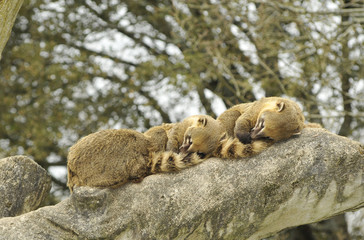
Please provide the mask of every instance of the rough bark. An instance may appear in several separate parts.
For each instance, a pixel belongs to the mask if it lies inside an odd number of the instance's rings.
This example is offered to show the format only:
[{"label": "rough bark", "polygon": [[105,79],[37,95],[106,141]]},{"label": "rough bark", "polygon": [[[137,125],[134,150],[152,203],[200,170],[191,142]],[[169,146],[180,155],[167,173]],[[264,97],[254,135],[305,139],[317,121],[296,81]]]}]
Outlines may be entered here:
[{"label": "rough bark", "polygon": [[364,207],[364,148],[358,143],[320,129],[305,129],[302,135],[283,142],[277,143],[262,153],[252,158],[237,160],[210,159],[199,165],[177,173],[153,175],[146,178],[139,184],[131,183],[114,190],[84,187],[76,188],[71,197],[54,206],[42,208],[18,217],[0,219],[0,239],[135,239],[259,239],[273,234],[285,228],[320,221],[344,212]]},{"label": "rough bark", "polygon": [[43,168],[30,158],[23,156],[14,156],[12,157],[0,159],[0,218],[5,217],[15,216],[29,212],[38,208],[41,203],[48,194],[51,187],[51,177]]},{"label": "rough bark", "polygon": [[1,59],[2,52],[10,36],[13,25],[18,12],[20,8],[23,3],[23,0],[4,0],[0,1],[0,61]]}]

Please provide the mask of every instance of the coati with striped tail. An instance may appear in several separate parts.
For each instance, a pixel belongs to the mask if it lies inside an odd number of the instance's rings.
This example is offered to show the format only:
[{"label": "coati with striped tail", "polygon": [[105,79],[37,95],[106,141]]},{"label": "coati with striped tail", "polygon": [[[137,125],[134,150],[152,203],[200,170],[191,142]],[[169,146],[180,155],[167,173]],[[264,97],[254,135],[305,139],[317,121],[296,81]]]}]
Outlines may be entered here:
[{"label": "coati with striped tail", "polygon": [[[241,109],[245,109],[249,112],[254,103],[239,107],[235,110],[229,111],[218,120],[206,115],[200,115],[189,117],[180,123],[172,124],[166,124],[152,128],[143,134],[136,131],[123,129],[117,130],[103,130],[89,135],[81,139],[71,147],[68,156],[68,185],[72,193],[74,186],[109,187],[114,188],[130,181],[141,181],[144,177],[155,173],[176,171],[200,163],[209,157],[232,158],[238,158],[251,156],[260,152],[271,145],[273,140],[267,138],[271,135],[262,135],[263,130],[268,122],[264,122],[270,111],[275,108],[271,101],[258,115],[263,121],[257,121],[256,126],[253,130],[251,138],[256,140],[249,144],[244,144],[231,137],[237,126],[232,131],[229,127],[245,121],[240,118],[245,114]],[[278,113],[284,108],[286,104],[276,104]],[[248,133],[250,134],[250,127]]]},{"label": "coati with striped tail", "polygon": [[206,115],[197,115],[185,119],[184,121],[175,125],[170,132],[167,146],[167,150],[172,150],[181,153],[196,153],[200,158],[205,159],[210,157],[229,158],[236,158],[249,157],[262,151],[266,148],[271,145],[271,140],[266,140],[256,141],[251,144],[243,144],[236,139],[227,136],[224,126],[218,120]]},{"label": "coati with striped tail", "polygon": [[[167,134],[168,138],[166,149],[170,153],[178,154],[179,158],[168,158],[168,154],[165,152],[157,152],[151,159],[150,165],[152,173],[161,172],[167,172],[175,170],[179,170],[199,163],[210,157],[214,157],[234,159],[252,156],[262,151],[271,145],[271,140],[255,141],[251,144],[242,144],[238,139],[228,138],[225,129],[220,123],[220,122],[208,115],[194,115],[183,120],[182,122],[169,125],[167,131],[159,128],[165,128],[163,127],[157,126],[153,132],[162,135],[164,140]],[[179,162],[172,163],[175,159]],[[197,154],[198,158],[195,157]]]},{"label": "coati with striped tail", "polygon": [[[298,135],[304,127],[322,127],[318,124],[304,124],[305,119],[301,110],[298,104],[288,99],[277,97],[269,97],[250,103],[236,105],[226,111],[215,120],[212,118],[206,118],[206,121],[216,121],[208,126],[202,121],[199,122],[203,123],[194,127],[190,127],[186,130],[184,140],[181,149],[187,152],[201,152],[210,156],[222,158],[240,158],[254,155],[264,150],[275,142],[286,139],[294,135]],[[201,150],[210,146],[217,146],[213,152],[205,151]],[[218,129],[217,133],[214,137],[210,137],[217,131],[214,129]],[[220,132],[224,132],[227,136],[222,136]],[[218,135],[220,141],[215,141]]]},{"label": "coati with striped tail", "polygon": [[[178,153],[181,152],[188,152],[195,152],[202,158],[206,158],[210,156],[213,151],[217,148],[218,142],[222,139],[225,134],[224,128],[220,124],[220,123],[210,116],[206,115],[195,115],[189,117],[185,119],[181,122],[175,124],[173,128],[169,131],[168,138],[167,149]],[[194,141],[190,142],[192,138]],[[190,139],[185,139],[188,137]]]},{"label": "coati with striped tail", "polygon": [[247,144],[259,139],[270,139],[274,142],[286,139],[294,135],[300,134],[301,130],[305,127],[304,121],[305,121],[302,111],[298,105],[298,104],[291,100],[279,97],[269,97],[267,98],[263,98],[257,101],[250,103],[236,105],[222,113],[217,119],[226,129],[228,136],[237,137],[242,143]]},{"label": "coati with striped tail", "polygon": [[[162,144],[154,144],[152,131],[145,135],[134,130],[122,129],[109,129],[96,132],[82,138],[70,148],[67,159],[68,179],[67,186],[73,191],[74,186],[106,187],[115,188],[131,181],[136,182],[140,181],[145,177],[151,174],[161,172],[168,172],[180,170],[189,166],[197,164],[203,160],[195,153],[184,153],[178,154],[171,151],[166,152],[162,149],[157,149]],[[154,131],[162,129],[155,128]]]}]

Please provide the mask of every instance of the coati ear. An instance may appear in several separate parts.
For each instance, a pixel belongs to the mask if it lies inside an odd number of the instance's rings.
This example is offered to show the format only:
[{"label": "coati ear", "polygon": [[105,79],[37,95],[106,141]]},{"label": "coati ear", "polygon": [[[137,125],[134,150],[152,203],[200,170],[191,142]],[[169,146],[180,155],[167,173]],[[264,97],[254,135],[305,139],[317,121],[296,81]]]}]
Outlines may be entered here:
[{"label": "coati ear", "polygon": [[200,127],[205,127],[207,123],[207,118],[203,117],[200,117],[197,122],[197,126]]},{"label": "coati ear", "polygon": [[283,102],[279,102],[277,103],[278,111],[279,112],[280,112],[284,109],[285,105],[285,103]]}]

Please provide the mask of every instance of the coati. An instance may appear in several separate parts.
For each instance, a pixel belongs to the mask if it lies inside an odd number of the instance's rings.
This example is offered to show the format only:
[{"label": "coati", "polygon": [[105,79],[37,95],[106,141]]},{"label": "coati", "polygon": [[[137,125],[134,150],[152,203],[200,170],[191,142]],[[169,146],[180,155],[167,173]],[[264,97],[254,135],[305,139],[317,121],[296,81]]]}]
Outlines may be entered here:
[{"label": "coati", "polygon": [[[205,158],[213,152],[217,147],[219,140],[223,137],[224,133],[224,128],[220,124],[220,123],[210,116],[206,115],[196,115],[188,117],[179,123],[176,123],[169,133],[168,136],[167,150],[170,150],[179,153],[182,149],[185,153],[188,147],[189,152],[195,152],[201,156],[199,157]],[[194,142],[189,141],[192,137]]]},{"label": "coati", "polygon": [[304,125],[305,120],[302,111],[296,103],[288,99],[277,97],[268,97],[255,102],[237,105],[229,109],[219,116],[217,120],[200,115],[189,118],[185,121],[184,128],[178,129],[179,133],[174,135],[181,136],[184,131],[184,141],[180,149],[186,152],[197,152],[200,157],[211,156],[222,158],[240,158],[254,155],[262,151],[277,141],[287,139],[293,135],[299,134],[304,127],[320,127],[320,125],[311,123]]},{"label": "coati", "polygon": [[[251,156],[260,152],[271,145],[274,141],[278,141],[299,133],[303,127],[304,118],[297,104],[289,100],[281,98],[266,98],[255,102],[238,105],[224,112],[217,120],[207,115],[198,115],[190,117],[180,123],[163,125],[152,128],[144,134],[131,130],[104,130],[89,135],[79,140],[75,145],[71,147],[68,156],[68,185],[72,192],[74,186],[111,187],[117,187],[129,181],[137,181],[153,173],[176,171],[199,163],[212,156],[223,158],[238,158]],[[234,136],[239,138],[239,142]]]},{"label": "coati", "polygon": [[[82,138],[70,148],[68,155],[68,161],[67,165],[68,171],[68,186],[72,192],[75,185],[80,186],[103,187],[117,188],[127,182],[137,182],[149,175],[162,172],[168,172],[177,171],[199,163],[212,156],[223,158],[237,158],[251,156],[261,151],[270,145],[269,141],[256,141],[251,144],[242,144],[236,139],[227,138],[224,130],[218,121],[209,116],[203,115],[198,115],[189,118],[181,124],[165,124],[152,128],[143,134],[133,130],[123,129],[118,130],[114,129],[104,130],[91,134]],[[178,151],[168,150],[167,144],[170,135],[174,141],[168,146]],[[177,129],[186,129],[183,135],[183,141],[179,140],[180,134]]]},{"label": "coati", "polygon": [[[67,159],[68,179],[68,186],[72,192],[75,185],[80,186],[103,187],[108,187],[113,188],[118,187],[127,182],[132,181],[136,182],[153,173],[176,171],[198,163],[204,161],[195,153],[184,153],[180,154],[170,151],[154,151],[161,145],[152,143],[154,138],[152,132],[145,135],[134,130],[122,129],[109,129],[90,134],[82,138],[70,148]],[[160,130],[156,128],[152,131]]]},{"label": "coati", "polygon": [[250,103],[236,105],[222,113],[217,119],[226,129],[228,136],[233,137],[237,137],[242,143],[247,144],[252,142],[252,140],[263,139],[269,139],[274,142],[287,139],[293,135],[300,134],[301,130],[305,127],[303,114],[298,104],[291,100],[279,97],[269,97],[267,98],[263,98],[257,101]]},{"label": "coati", "polygon": [[[206,115],[197,115],[185,119],[185,120],[178,124],[170,131],[169,140],[169,145],[167,143],[167,151],[170,146],[170,150],[181,153],[196,153],[202,159],[206,159],[210,157],[229,158],[239,158],[251,156],[260,152],[272,144],[270,140],[263,140],[254,142],[251,144],[243,144],[238,140],[228,136],[224,127],[218,120]],[[182,135],[183,137],[183,143],[182,140]]]},{"label": "coati", "polygon": [[[208,115],[195,115],[185,119],[179,123],[164,125],[151,128],[145,134],[155,133],[156,142],[160,135],[163,140],[158,142],[164,144],[167,135],[167,142],[166,149],[162,149],[170,152],[158,152],[154,154],[150,163],[152,173],[161,172],[167,172],[182,169],[199,163],[210,157],[214,157],[234,159],[239,158],[252,156],[262,151],[273,143],[271,140],[259,140],[249,144],[242,144],[238,139],[228,138],[225,129],[220,122]],[[179,155],[172,159],[167,156],[172,152]],[[191,154],[196,154],[191,156]],[[174,162],[176,160],[179,162]]]}]

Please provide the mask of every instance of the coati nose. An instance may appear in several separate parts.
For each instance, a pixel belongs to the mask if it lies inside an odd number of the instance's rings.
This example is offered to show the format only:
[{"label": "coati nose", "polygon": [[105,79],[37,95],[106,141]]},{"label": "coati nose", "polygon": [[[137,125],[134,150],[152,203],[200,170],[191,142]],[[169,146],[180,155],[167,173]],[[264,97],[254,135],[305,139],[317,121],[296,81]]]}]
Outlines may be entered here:
[{"label": "coati nose", "polygon": [[238,132],[237,131],[236,136],[239,140],[240,142],[244,144],[248,144],[251,143],[252,139],[250,133],[247,132],[243,133]]},{"label": "coati nose", "polygon": [[197,152],[197,155],[202,159],[203,159],[207,156],[206,155],[205,153]]}]

